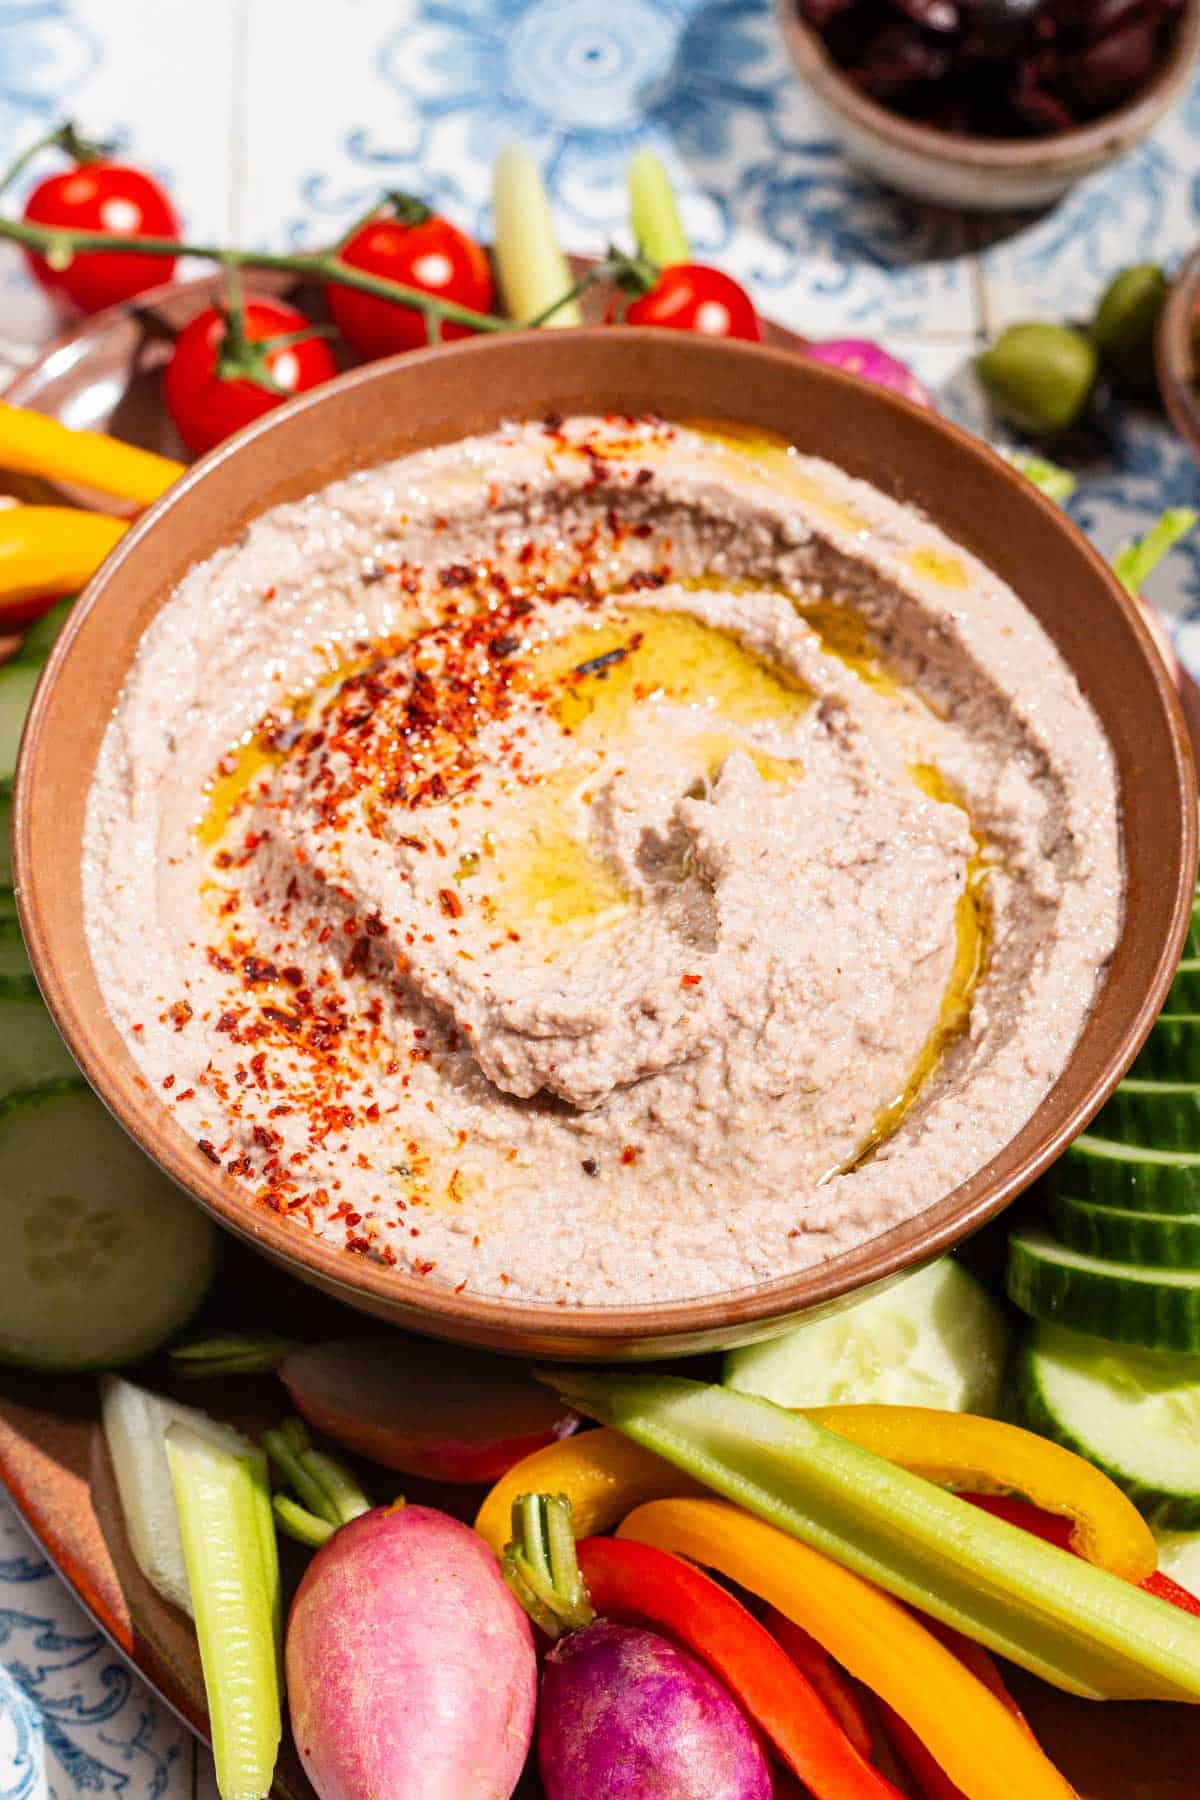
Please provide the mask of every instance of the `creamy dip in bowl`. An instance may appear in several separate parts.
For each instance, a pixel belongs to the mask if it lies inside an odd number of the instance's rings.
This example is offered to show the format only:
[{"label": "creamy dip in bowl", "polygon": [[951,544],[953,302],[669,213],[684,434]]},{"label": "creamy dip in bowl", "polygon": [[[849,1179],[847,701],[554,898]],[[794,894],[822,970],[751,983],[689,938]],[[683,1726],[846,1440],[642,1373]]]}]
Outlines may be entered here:
[{"label": "creamy dip in bowl", "polygon": [[149,1083],[201,1154],[258,1207],[344,1250],[455,1293],[576,1308],[644,1306],[710,1297],[795,1275],[921,1214],[983,1168],[1024,1126],[1068,1063],[1121,934],[1124,884],[1118,768],[1109,739],[1058,648],[1009,586],[913,507],[765,435],[621,416],[569,416],[502,427],[360,471],[269,511],[182,580],[146,629],[101,744],[85,812],[82,888],[89,946],[107,1008]]}]

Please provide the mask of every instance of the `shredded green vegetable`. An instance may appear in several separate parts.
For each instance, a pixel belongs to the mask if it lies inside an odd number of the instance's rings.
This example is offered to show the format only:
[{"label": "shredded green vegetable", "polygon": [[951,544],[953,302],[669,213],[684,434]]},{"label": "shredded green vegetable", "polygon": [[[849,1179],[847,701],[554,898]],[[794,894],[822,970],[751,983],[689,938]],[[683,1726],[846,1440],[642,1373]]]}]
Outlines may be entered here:
[{"label": "shredded green vegetable", "polygon": [[1153,527],[1140,538],[1124,544],[1113,557],[1113,570],[1130,594],[1138,595],[1162,558],[1193,529],[1200,517],[1200,513],[1190,508],[1173,508],[1165,511]]}]

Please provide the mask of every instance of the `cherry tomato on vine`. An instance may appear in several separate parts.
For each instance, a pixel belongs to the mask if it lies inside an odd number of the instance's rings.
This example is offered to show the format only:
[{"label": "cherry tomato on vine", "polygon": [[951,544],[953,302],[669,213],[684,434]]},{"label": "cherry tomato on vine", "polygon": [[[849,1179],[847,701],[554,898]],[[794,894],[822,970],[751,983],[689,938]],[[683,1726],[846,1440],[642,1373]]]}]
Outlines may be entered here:
[{"label": "cherry tomato on vine", "polygon": [[[408,196],[393,196],[382,211],[364,224],[339,248],[340,259],[352,266],[481,313],[493,310],[494,285],[489,260],[483,248],[442,217]],[[418,311],[340,284],[331,284],[326,291],[331,316],[349,345],[362,358],[369,360],[425,345],[428,340],[423,315]],[[450,339],[471,335],[469,326],[444,321],[441,336]]]},{"label": "cherry tomato on vine", "polygon": [[[168,195],[154,178],[133,166],[103,159],[79,164],[45,179],[34,188],[24,206],[23,219],[38,225],[125,236],[180,237],[180,224]],[[170,280],[175,266],[174,258],[81,251],[58,270],[45,257],[26,251],[26,260],[36,280],[49,293],[90,314]]]},{"label": "cherry tomato on vine", "polygon": [[[624,321],[632,325],[655,326],[695,332],[706,335],[760,342],[762,338],[762,326],[750,297],[742,287],[723,271],[701,264],[689,263],[664,266],[653,289],[630,302],[624,313]],[[608,313],[609,323],[621,318],[621,303],[619,299],[611,304]]]},{"label": "cherry tomato on vine", "polygon": [[[243,344],[231,343],[229,319],[224,311],[209,307],[197,315],[179,334],[164,376],[164,399],[181,436],[192,453],[200,454],[291,397],[319,385],[337,373],[336,361],[326,339],[315,334],[290,342],[293,333],[315,332],[310,320],[294,307],[274,300],[247,299],[244,306]],[[252,370],[265,375],[281,391],[272,391],[249,377]]]}]

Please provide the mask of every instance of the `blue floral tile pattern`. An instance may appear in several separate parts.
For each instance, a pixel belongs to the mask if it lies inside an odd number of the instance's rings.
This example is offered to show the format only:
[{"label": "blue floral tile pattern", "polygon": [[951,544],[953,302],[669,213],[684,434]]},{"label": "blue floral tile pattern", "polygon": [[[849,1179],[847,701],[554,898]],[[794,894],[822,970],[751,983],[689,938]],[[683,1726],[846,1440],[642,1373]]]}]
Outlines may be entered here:
[{"label": "blue floral tile pattern", "polygon": [[74,1795],[150,1800],[183,1792],[191,1783],[192,1742],[188,1731],[161,1706],[74,1604],[5,1501],[0,1496],[0,1800],[68,1800]]}]

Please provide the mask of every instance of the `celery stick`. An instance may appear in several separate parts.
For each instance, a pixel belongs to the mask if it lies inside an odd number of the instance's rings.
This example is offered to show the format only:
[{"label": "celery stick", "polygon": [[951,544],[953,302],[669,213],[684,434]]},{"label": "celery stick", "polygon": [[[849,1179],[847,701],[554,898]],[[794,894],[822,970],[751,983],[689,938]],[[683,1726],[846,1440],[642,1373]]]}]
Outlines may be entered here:
[{"label": "celery stick", "polygon": [[579,326],[582,317],[577,302],[570,299],[555,307],[553,303],[569,293],[572,283],[570,268],[555,235],[548,197],[533,159],[523,147],[514,144],[503,151],[497,161],[493,185],[494,254],[502,300],[510,317],[521,322],[536,322],[555,327]]},{"label": "celery stick", "polygon": [[1145,535],[1120,546],[1112,559],[1114,571],[1127,590],[1136,597],[1162,558],[1195,527],[1199,514],[1190,508],[1167,509]]},{"label": "celery stick", "polygon": [[670,1376],[608,1376],[571,1368],[545,1372],[540,1378],[584,1413],[607,1423],[735,1502],[885,1589],[1066,1690],[1091,1698],[1200,1699],[1200,1620],[1052,1546],[766,1400]]},{"label": "celery stick", "polygon": [[266,1458],[231,1431],[225,1445],[178,1422],[167,1428],[166,1445],[196,1623],[207,1697],[218,1788],[223,1800],[262,1800],[269,1793],[281,1734],[280,1676],[276,1643],[278,1572],[274,1533],[263,1531],[263,1507],[271,1513]]},{"label": "celery stick", "polygon": [[671,183],[661,160],[650,150],[642,150],[633,157],[628,168],[628,177],[633,235],[639,253],[660,267],[690,262],[690,246],[684,233]]}]

